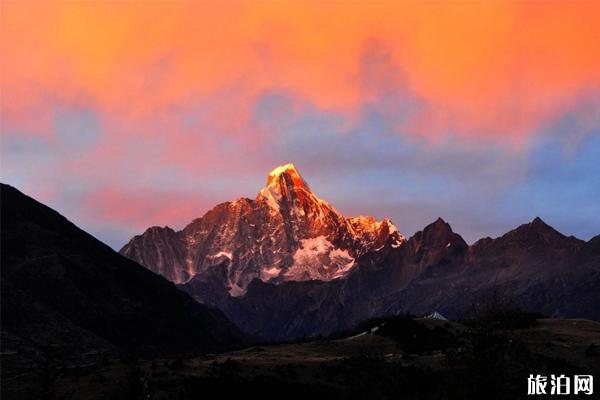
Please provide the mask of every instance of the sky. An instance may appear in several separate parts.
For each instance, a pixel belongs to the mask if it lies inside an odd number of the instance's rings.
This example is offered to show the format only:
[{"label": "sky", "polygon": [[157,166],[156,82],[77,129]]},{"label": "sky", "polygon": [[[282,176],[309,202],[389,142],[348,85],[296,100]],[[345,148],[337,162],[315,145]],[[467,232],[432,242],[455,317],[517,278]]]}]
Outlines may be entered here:
[{"label": "sky", "polygon": [[538,216],[562,232],[587,240],[600,232],[600,2],[200,2],[38,2],[0,2],[0,179],[50,206],[115,249],[153,224],[179,229],[220,202],[257,195],[272,168],[292,161],[316,194],[348,216],[390,217],[400,231],[409,236],[441,216],[470,243],[484,236],[495,237]]}]

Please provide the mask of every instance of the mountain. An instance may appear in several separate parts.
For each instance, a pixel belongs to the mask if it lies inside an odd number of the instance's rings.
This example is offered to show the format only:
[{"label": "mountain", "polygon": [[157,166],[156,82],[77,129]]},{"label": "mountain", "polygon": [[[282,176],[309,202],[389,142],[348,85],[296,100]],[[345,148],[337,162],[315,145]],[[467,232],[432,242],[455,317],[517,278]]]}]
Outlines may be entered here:
[{"label": "mountain", "polygon": [[46,359],[84,357],[96,354],[130,354],[138,356],[172,356],[216,351],[238,345],[245,340],[239,329],[226,318],[222,312],[199,304],[173,284],[136,263],[122,256],[77,227],[55,211],[25,195],[13,187],[1,184],[1,223],[2,343],[3,351],[14,352],[25,359],[38,357],[41,353]]},{"label": "mountain", "polygon": [[277,167],[269,173],[265,186],[254,199],[241,198],[235,201],[219,204],[200,218],[193,221],[181,231],[175,232],[171,228],[152,227],[141,235],[135,237],[120,250],[121,254],[136,261],[157,273],[178,284],[195,280],[196,284],[210,283],[227,289],[231,296],[243,296],[251,281],[257,278],[264,282],[307,281],[311,280],[330,281],[347,276],[356,266],[356,259],[370,251],[387,246],[400,246],[405,239],[388,219],[379,222],[370,217],[346,218],[328,203],[314,195],[307,184],[292,163]]},{"label": "mountain", "polygon": [[585,242],[574,237],[567,237],[554,229],[539,218],[535,218],[532,222],[524,224],[496,239],[484,238],[456,253],[457,258],[447,263],[443,268],[432,265],[401,291],[390,295],[383,307],[382,313],[397,313],[409,311],[419,313],[434,309],[454,317],[466,314],[478,303],[493,301],[509,303],[513,306],[555,317],[582,317],[600,319],[600,311],[594,305],[600,302],[600,251],[594,248],[593,241]]},{"label": "mountain", "polygon": [[[489,307],[515,308],[542,313],[549,316],[600,319],[600,254],[597,237],[587,242],[557,234],[546,235],[556,230],[535,220],[518,228],[497,239],[485,239],[470,247],[444,220],[438,219],[397,248],[390,247],[377,252],[367,253],[357,260],[358,267],[344,279],[329,281],[285,282],[277,285],[254,279],[243,297],[219,297],[219,307],[245,331],[278,340],[324,335],[350,328],[368,318],[409,313],[421,315],[436,311],[453,319],[467,317],[478,309]],[[179,286],[202,302],[213,304],[216,298],[213,293],[192,282]],[[521,237],[524,231],[538,239],[552,237],[562,240],[560,245]]]},{"label": "mountain", "polygon": [[451,318],[460,318],[489,303],[500,303],[557,317],[600,318],[600,264],[599,237],[587,242],[563,235],[538,218],[495,239],[484,238],[469,246],[441,217],[408,239],[404,238],[388,219],[378,222],[369,217],[346,218],[324,201],[317,198],[291,163],[272,170],[255,200],[241,199],[217,206],[179,232],[155,227],[134,238],[120,252],[172,280],[199,302],[219,308],[245,332],[271,339],[286,340],[329,333],[350,328],[366,318],[404,313],[428,314],[436,310]]}]

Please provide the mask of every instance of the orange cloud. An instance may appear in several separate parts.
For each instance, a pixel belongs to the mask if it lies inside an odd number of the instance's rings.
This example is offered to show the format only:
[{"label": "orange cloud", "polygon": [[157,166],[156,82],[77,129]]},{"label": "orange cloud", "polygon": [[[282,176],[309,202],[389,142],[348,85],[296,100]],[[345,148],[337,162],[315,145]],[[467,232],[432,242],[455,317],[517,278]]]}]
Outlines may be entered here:
[{"label": "orange cloud", "polygon": [[580,95],[600,88],[600,2],[483,2],[479,3],[393,2],[303,3],[291,2],[183,2],[179,3],[127,2],[1,2],[1,58],[2,116],[4,129],[43,130],[52,116],[49,103],[92,103],[99,113],[118,117],[123,124],[151,117],[196,99],[206,99],[224,90],[232,100],[215,114],[215,124],[235,131],[246,124],[254,99],[267,89],[284,89],[310,101],[318,107],[352,114],[370,95],[361,80],[361,67],[369,46],[374,42],[385,49],[411,91],[425,106],[409,123],[415,135],[439,135],[449,131],[466,136],[489,136],[517,142],[577,100]]},{"label": "orange cloud", "polygon": [[[149,189],[137,188],[133,190],[112,187],[92,192],[80,199],[83,206],[83,214],[93,221],[102,221],[107,224],[117,222],[126,224],[137,229],[144,229],[149,226],[162,225],[167,221],[173,224],[182,225],[190,221],[215,204],[215,200],[180,192],[171,193]],[[165,207],[166,203],[170,207]]]}]

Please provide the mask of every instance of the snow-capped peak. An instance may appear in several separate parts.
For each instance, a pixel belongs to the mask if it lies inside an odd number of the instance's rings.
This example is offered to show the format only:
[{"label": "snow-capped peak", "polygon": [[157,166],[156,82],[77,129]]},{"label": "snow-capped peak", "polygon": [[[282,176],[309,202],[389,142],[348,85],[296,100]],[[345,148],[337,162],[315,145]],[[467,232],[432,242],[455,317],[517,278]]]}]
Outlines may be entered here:
[{"label": "snow-capped peak", "polygon": [[308,186],[292,162],[284,165],[281,165],[275,168],[268,174],[266,187],[279,185],[279,178],[284,175],[290,178],[291,183],[295,186],[302,186],[308,188]]},{"label": "snow-capped peak", "polygon": [[279,211],[280,207],[282,201],[287,202],[294,202],[300,197],[314,197],[314,201],[319,201],[311,192],[309,187],[292,162],[275,168],[268,174],[266,185],[259,193],[257,198],[265,200],[269,205],[272,210]]},{"label": "snow-capped peak", "polygon": [[258,194],[255,200],[244,198],[218,205],[203,216],[195,220],[180,232],[161,230],[162,236],[155,239],[151,232],[145,234],[150,240],[162,240],[169,249],[136,239],[133,251],[128,247],[125,254],[140,262],[149,264],[150,268],[179,283],[187,282],[195,276],[205,274],[218,275],[213,270],[218,269],[221,282],[232,296],[240,296],[244,294],[250,282],[256,278],[276,284],[288,280],[329,280],[343,278],[358,266],[359,258],[366,253],[399,247],[406,241],[389,219],[378,221],[374,217],[362,216],[347,219],[329,203],[317,197],[310,189],[294,165],[290,163],[275,168],[268,175],[266,184]]},{"label": "snow-capped peak", "polygon": [[270,177],[275,177],[282,173],[287,171],[288,170],[292,170],[297,172],[295,165],[292,163],[286,163],[288,164],[281,165],[274,168],[269,174]]}]

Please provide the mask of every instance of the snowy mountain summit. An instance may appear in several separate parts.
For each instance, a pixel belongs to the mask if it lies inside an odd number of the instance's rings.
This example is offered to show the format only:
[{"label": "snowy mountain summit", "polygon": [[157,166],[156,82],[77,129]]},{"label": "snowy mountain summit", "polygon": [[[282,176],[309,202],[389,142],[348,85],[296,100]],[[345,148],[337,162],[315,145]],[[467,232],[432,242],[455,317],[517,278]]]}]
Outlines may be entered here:
[{"label": "snowy mountain summit", "polygon": [[357,266],[356,259],[365,253],[379,251],[386,247],[398,248],[406,241],[389,219],[378,221],[371,217],[346,218],[331,205],[314,194],[293,164],[285,164],[274,169],[268,174],[267,181],[254,200],[246,198],[220,204],[178,232],[166,227],[151,227],[141,235],[135,237],[120,250],[121,254],[134,260],[176,283],[185,283],[192,279],[224,286],[233,297],[243,295],[252,280],[259,279],[265,282],[279,283],[284,281],[329,280],[343,278]]}]

